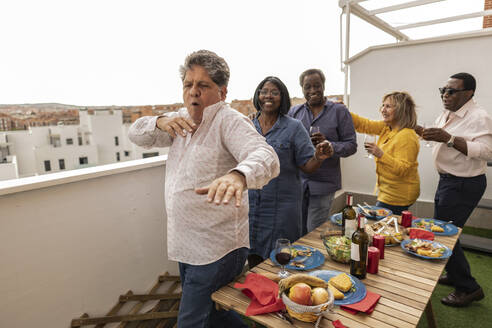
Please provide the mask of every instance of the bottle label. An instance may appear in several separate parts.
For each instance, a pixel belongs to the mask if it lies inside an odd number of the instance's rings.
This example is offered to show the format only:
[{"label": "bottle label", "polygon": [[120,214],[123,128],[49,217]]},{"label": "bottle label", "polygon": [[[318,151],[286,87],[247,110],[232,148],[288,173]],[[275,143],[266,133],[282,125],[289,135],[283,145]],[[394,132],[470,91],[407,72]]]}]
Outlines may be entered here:
[{"label": "bottle label", "polygon": [[352,238],[352,234],[355,232],[357,224],[356,220],[346,220],[345,223],[345,235],[346,237],[351,239]]},{"label": "bottle label", "polygon": [[360,261],[359,246],[359,245],[353,242],[351,244],[351,259],[354,261]]}]

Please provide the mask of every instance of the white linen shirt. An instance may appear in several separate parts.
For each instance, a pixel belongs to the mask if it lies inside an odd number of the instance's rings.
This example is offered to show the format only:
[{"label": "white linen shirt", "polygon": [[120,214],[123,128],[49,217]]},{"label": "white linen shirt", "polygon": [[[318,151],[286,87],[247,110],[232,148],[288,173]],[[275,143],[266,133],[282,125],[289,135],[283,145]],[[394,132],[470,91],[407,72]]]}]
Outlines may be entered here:
[{"label": "white linen shirt", "polygon": [[455,112],[447,110],[443,110],[442,114],[436,119],[435,126],[443,129],[453,136],[465,138],[467,145],[467,156],[453,147],[447,147],[446,143],[436,143],[433,149],[433,157],[436,168],[439,173],[446,173],[461,177],[474,177],[486,173],[487,167],[487,161],[492,160],[492,118],[486,111],[476,104],[475,100],[472,98],[459,109]]},{"label": "white linen shirt", "polygon": [[[272,147],[267,144],[264,137],[257,133],[250,120],[223,102],[219,102],[204,109],[202,121],[193,135],[188,132],[185,138],[178,135],[174,140],[168,133],[157,128],[156,123],[158,116],[140,118],[129,128],[129,137],[132,142],[145,148],[170,146],[166,167],[165,190],[165,198],[168,221],[167,225],[168,255],[169,259],[195,265],[205,265],[216,261],[237,248],[249,247],[248,200],[247,192],[243,193],[241,206],[237,209],[234,198],[228,205],[217,205],[207,202],[207,195],[197,195],[194,188],[204,187],[232,170],[237,170],[244,174],[248,188],[260,189],[279,174],[280,167],[278,158]],[[164,114],[167,117],[180,116],[190,118],[186,107],[176,112]]]}]

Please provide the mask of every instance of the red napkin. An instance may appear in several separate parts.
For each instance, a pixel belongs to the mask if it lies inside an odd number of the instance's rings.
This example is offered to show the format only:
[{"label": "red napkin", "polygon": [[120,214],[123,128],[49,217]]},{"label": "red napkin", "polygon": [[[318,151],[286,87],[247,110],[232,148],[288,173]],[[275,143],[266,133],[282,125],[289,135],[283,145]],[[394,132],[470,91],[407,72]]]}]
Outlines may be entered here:
[{"label": "red napkin", "polygon": [[333,327],[338,328],[345,328],[347,327],[343,325],[340,321],[341,320],[337,320],[332,322],[333,326]]},{"label": "red napkin", "polygon": [[410,228],[409,238],[412,239],[416,239],[416,238],[420,239],[431,240],[431,241],[434,240],[434,236],[435,236],[433,232],[421,229],[415,228]]},{"label": "red napkin", "polygon": [[243,293],[251,299],[251,302],[246,311],[246,316],[250,316],[260,314],[280,311],[285,309],[285,306],[280,298],[278,298],[278,294],[279,288],[277,283],[261,275],[254,273],[250,273],[246,276],[244,284],[238,283],[234,284],[234,288],[241,289]]},{"label": "red napkin", "polygon": [[372,313],[378,301],[381,296],[378,294],[367,291],[366,297],[362,300],[360,302],[348,305],[339,306],[341,307],[340,308],[352,314],[356,314],[359,312],[364,312],[368,314]]}]

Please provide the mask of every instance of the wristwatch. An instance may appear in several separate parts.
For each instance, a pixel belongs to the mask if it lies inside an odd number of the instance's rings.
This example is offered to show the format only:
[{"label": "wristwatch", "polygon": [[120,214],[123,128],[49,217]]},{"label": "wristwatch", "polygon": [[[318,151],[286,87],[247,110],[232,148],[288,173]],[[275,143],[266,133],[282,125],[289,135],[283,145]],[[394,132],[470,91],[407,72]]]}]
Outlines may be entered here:
[{"label": "wristwatch", "polygon": [[449,147],[453,147],[454,145],[455,136],[451,136],[449,140],[448,140],[446,144],[448,148]]}]

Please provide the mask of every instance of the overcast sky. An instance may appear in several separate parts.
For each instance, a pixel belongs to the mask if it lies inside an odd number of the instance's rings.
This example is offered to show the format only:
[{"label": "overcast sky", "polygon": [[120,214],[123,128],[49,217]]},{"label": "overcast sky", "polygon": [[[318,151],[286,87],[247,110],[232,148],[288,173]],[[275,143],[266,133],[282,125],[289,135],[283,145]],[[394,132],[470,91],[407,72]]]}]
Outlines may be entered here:
[{"label": "overcast sky", "polygon": [[[249,99],[260,81],[268,75],[276,75],[285,82],[292,96],[303,96],[298,81],[299,73],[308,68],[321,68],[327,76],[326,94],[343,94],[343,74],[340,70],[339,21],[341,10],[338,6],[338,0],[189,0],[185,1],[141,0],[0,0],[0,104],[53,102],[77,105],[129,105],[166,104],[182,101],[181,86],[178,69],[187,54],[198,49],[212,50],[225,58],[231,69],[228,99]],[[391,23],[397,25],[483,10],[483,0],[447,0],[432,5],[381,15]],[[369,46],[393,42],[394,38],[353,17],[350,54],[353,55]],[[441,24],[435,27],[405,30],[413,39],[448,33],[480,29],[482,22],[481,17],[457,23]],[[410,0],[370,0],[360,3],[369,10]]]}]

